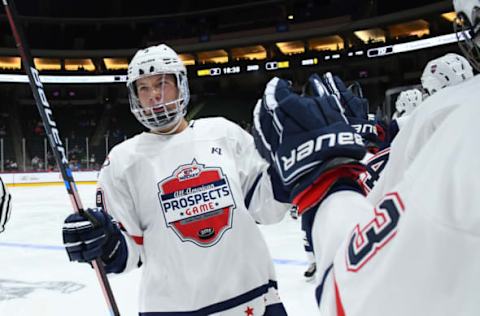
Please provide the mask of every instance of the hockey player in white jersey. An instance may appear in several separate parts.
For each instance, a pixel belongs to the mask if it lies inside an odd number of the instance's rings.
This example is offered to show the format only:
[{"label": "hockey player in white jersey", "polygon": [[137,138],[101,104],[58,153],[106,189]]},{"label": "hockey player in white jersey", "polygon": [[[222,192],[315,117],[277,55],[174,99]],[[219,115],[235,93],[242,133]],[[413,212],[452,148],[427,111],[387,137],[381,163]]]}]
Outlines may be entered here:
[{"label": "hockey player in white jersey", "polygon": [[[398,135],[391,148],[391,160],[383,177],[389,180],[375,206],[360,193],[344,174],[339,174],[328,182],[333,184],[315,192],[311,200],[319,203],[312,232],[318,270],[323,276],[316,292],[321,315],[372,315],[479,315],[480,303],[477,296],[480,291],[480,256],[477,251],[480,247],[480,216],[478,210],[480,203],[478,177],[480,173],[477,119],[480,114],[477,100],[480,77],[476,76],[457,85],[445,88],[431,96],[416,110]],[[468,37],[471,52],[477,53],[469,58],[478,57],[480,12],[480,0],[458,0],[453,3]],[[301,109],[311,103],[307,100],[300,100],[294,108]],[[338,123],[317,121],[332,130]],[[319,99],[322,109],[331,108],[329,103]],[[297,99],[294,96],[282,94],[282,98]],[[344,153],[338,152],[331,159],[342,157]],[[292,109],[290,113],[295,118],[297,111]],[[289,138],[283,133],[281,139]],[[290,168],[296,168],[297,161]]]},{"label": "hockey player in white jersey", "polygon": [[132,112],[149,131],[140,134],[113,148],[104,164],[99,177],[97,197],[98,210],[87,210],[104,225],[95,228],[81,216],[72,213],[66,220],[62,234],[71,261],[87,262],[99,256],[105,264],[108,273],[120,273],[142,266],[143,274],[140,286],[140,315],[287,315],[279,298],[273,264],[266,244],[256,223],[275,223],[282,219],[290,206],[281,195],[273,192],[274,172],[256,151],[252,137],[238,126],[222,118],[209,118],[187,122],[184,117],[189,99],[189,92],[185,66],[173,50],[164,44],[137,51],[129,65],[127,84]]},{"label": "hockey player in white jersey", "polygon": [[[407,90],[401,93],[396,102],[397,111],[400,115],[393,119],[389,127],[389,138],[390,144],[395,138],[399,131],[406,123],[414,109],[418,107],[423,101],[423,99],[447,87],[456,85],[473,77],[473,70],[468,60],[463,56],[453,53],[449,53],[440,57],[430,61],[425,67],[421,78],[422,88],[426,93],[424,97],[418,89]],[[367,162],[367,173],[362,176],[362,181],[368,193],[372,191],[377,182],[381,183],[381,176],[385,166],[389,159],[390,149],[387,148],[378,153]],[[375,203],[380,197],[376,191],[368,197]],[[380,188],[384,184],[379,184]]]},{"label": "hockey player in white jersey", "polygon": [[[425,67],[421,78],[422,88],[426,91],[428,95],[425,100],[439,91],[459,84],[473,77],[473,69],[470,63],[475,64],[474,58],[466,58],[457,54],[449,53],[445,55],[430,61]],[[393,173],[386,179],[379,174],[375,177],[379,180],[375,184],[379,188],[372,189],[368,196],[371,201],[375,203],[386,193],[383,187],[391,181],[398,181],[397,172],[403,172],[403,168],[397,168],[393,170],[389,167],[381,170],[386,170],[386,173]],[[411,116],[397,121],[397,127],[393,126],[390,132],[395,138],[399,130],[403,128]],[[438,110],[434,108],[430,111],[441,111],[444,101],[437,106]],[[465,44],[463,40],[459,42],[460,46],[465,45],[469,45],[470,40],[467,40]],[[400,157],[406,157],[411,155],[405,151],[403,154],[399,153]],[[406,144],[396,146],[404,148]],[[385,161],[385,156],[378,158]],[[416,151],[411,146],[411,152]],[[433,101],[426,101],[428,105]],[[409,141],[404,138],[405,143]],[[439,99],[434,99],[437,103]],[[402,160],[403,158],[398,158]]]},{"label": "hockey player in white jersey", "polygon": [[388,132],[388,140],[385,145],[384,148],[366,159],[365,158],[366,172],[360,175],[359,180],[367,195],[372,190],[381,176],[385,167],[388,162],[390,150],[390,145],[393,141],[401,128],[405,125],[413,111],[420,105],[423,100],[423,95],[421,91],[417,89],[410,89],[401,92],[396,101],[396,111],[389,125]]},{"label": "hockey player in white jersey", "polygon": [[10,217],[12,205],[11,200],[11,195],[9,192],[7,187],[1,178],[0,179],[0,233],[1,233],[5,230],[5,226],[8,221]]},{"label": "hockey player in white jersey", "polygon": [[[460,55],[453,53],[449,53],[438,58],[429,61],[425,67],[421,78],[421,82],[424,93],[417,89],[411,89],[401,92],[397,98],[395,105],[396,109],[392,117],[392,120],[389,126],[388,138],[390,144],[394,140],[399,131],[405,124],[413,110],[420,105],[423,99],[449,86],[458,84],[472,77],[473,75],[473,70],[467,59]],[[371,191],[378,180],[389,158],[389,148],[386,148],[367,161],[367,172],[361,176],[361,180],[364,185],[367,192]]]}]

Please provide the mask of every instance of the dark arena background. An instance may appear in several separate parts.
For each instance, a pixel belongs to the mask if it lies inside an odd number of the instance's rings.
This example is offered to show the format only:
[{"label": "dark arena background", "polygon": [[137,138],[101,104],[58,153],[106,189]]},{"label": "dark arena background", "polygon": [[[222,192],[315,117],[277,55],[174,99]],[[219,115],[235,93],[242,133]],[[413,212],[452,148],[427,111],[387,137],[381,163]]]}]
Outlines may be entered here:
[{"label": "dark arena background", "polygon": [[[187,67],[192,97],[189,107],[189,118],[224,116],[248,129],[252,118],[252,110],[269,79],[278,76],[289,79],[298,91],[310,74],[330,71],[344,79],[349,84],[358,82],[370,104],[369,112],[383,119],[390,119],[395,97],[401,87],[419,85],[422,71],[427,62],[448,52],[459,52],[452,26],[453,16],[451,1],[415,0],[390,1],[370,0],[311,0],[149,1],[106,0],[102,1],[46,0],[39,1],[17,0],[16,5],[20,21],[31,49],[35,64],[40,73],[73,170],[98,170],[111,147],[143,129],[130,112],[125,82],[127,65],[137,49],[164,42],[179,52]],[[55,164],[46,140],[41,121],[5,14],[2,9],[0,16],[0,171],[34,171],[55,170]]]}]

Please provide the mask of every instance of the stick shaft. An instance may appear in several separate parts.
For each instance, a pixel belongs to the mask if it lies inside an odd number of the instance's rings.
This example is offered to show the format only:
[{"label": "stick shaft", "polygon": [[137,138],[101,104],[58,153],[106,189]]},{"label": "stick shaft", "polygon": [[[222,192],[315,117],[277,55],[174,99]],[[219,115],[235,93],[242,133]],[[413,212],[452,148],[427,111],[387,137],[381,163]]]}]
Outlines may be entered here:
[{"label": "stick shaft", "polygon": [[[74,211],[85,215],[94,225],[99,223],[87,212],[84,212],[83,208],[73,176],[66,157],[66,153],[49,104],[45,94],[38,70],[34,67],[32,58],[24,36],[21,29],[16,22],[16,11],[12,0],[2,0],[15,41],[20,54],[26,72],[29,79],[29,83],[32,90],[36,105],[44,125],[45,129],[52,151],[68,192]],[[103,267],[103,263],[97,258],[92,264],[95,270],[104,296],[111,314],[115,316],[119,316],[120,314],[114,298],[112,290]]]}]

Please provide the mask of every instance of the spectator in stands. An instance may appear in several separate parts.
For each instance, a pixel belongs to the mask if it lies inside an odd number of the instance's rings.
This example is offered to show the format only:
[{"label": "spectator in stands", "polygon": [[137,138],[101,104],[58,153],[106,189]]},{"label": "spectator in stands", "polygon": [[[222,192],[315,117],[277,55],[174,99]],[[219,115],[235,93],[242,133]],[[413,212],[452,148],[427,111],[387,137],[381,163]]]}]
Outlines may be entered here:
[{"label": "spectator in stands", "polygon": [[32,169],[36,171],[39,170],[43,169],[43,162],[39,157],[35,155],[32,159],[31,161]]},{"label": "spectator in stands", "polygon": [[8,170],[18,170],[18,166],[16,162],[14,161],[8,160],[8,158],[5,162],[5,169]]},{"label": "spectator in stands", "polygon": [[89,167],[92,169],[97,169],[98,166],[97,165],[95,154],[92,154],[89,159]]},{"label": "spectator in stands", "polygon": [[42,121],[38,121],[35,127],[34,126],[34,131],[35,135],[40,136],[44,136],[44,126]]},{"label": "spectator in stands", "polygon": [[0,125],[0,137],[2,137],[6,136],[6,126],[4,122],[1,122]]}]

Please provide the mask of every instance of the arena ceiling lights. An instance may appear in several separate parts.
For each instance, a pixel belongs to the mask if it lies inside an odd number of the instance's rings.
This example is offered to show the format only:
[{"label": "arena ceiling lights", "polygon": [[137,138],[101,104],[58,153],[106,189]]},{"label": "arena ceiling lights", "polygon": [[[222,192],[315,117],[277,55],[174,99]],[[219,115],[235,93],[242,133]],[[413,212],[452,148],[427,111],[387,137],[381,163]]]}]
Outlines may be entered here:
[{"label": "arena ceiling lights", "polygon": [[232,48],[231,51],[232,56],[233,60],[263,60],[267,58],[267,52],[265,48],[261,45],[256,45],[252,46],[236,48]]},{"label": "arena ceiling lights", "polygon": [[0,68],[6,70],[20,70],[21,68],[21,58],[19,57],[0,57]]},{"label": "arena ceiling lights", "polygon": [[87,71],[92,72],[90,71],[95,71],[95,66],[92,60],[90,59],[65,59],[65,70],[70,71]]},{"label": "arena ceiling lights", "polygon": [[385,31],[379,28],[374,28],[370,29],[364,30],[359,30],[354,32],[355,36],[356,36],[365,43],[376,42],[385,42],[386,38]]},{"label": "arena ceiling lights", "polygon": [[282,53],[282,54],[286,55],[295,54],[300,54],[305,52],[305,45],[303,41],[292,41],[290,42],[279,42],[275,44]]},{"label": "arena ceiling lights", "polygon": [[195,65],[195,56],[191,54],[179,54],[179,57],[183,62],[186,66],[190,66]]},{"label": "arena ceiling lights", "polygon": [[[424,39],[398,44],[369,49],[366,55],[371,58],[395,54],[454,43],[457,41],[457,34],[452,33],[450,34]],[[197,70],[197,77],[207,77],[242,73],[243,71],[252,72],[263,70],[269,71],[287,69],[292,66],[287,59],[283,61],[269,61],[247,65],[245,70],[238,66],[215,67]],[[40,75],[40,78],[43,83],[70,84],[109,83],[122,83],[126,82],[126,75],[108,75],[86,76],[64,76]],[[28,79],[26,75],[10,74],[0,74],[0,82],[17,83],[28,83]],[[0,57],[0,66],[10,67],[20,67],[20,58],[16,57]],[[321,62],[316,58],[302,60],[301,66],[312,66]],[[363,51],[348,52],[349,57],[364,55]],[[340,58],[340,54],[334,54],[323,58],[326,60],[332,60]],[[463,34],[458,32],[458,37],[463,41]]]},{"label": "arena ceiling lights", "polygon": [[217,50],[201,52],[198,52],[197,55],[200,63],[226,63],[229,61],[228,54],[225,50],[221,49],[222,50]]},{"label": "arena ceiling lights", "polygon": [[39,71],[48,70],[61,70],[62,68],[61,64],[61,60],[57,58],[34,58],[34,62],[35,66]]},{"label": "arena ceiling lights", "polygon": [[417,20],[411,21],[394,25],[388,26],[389,34],[392,37],[399,37],[416,36],[421,37],[425,35],[430,35],[429,23],[421,18]]},{"label": "arena ceiling lights", "polygon": [[[95,66],[91,59],[65,59],[64,64],[64,69],[68,71],[77,71],[81,70],[86,71],[95,71]],[[57,58],[34,58],[34,63],[36,68],[41,71],[47,70],[48,71],[53,71],[62,70],[62,64],[61,59]],[[21,61],[19,57],[0,57],[0,68],[12,70],[21,70]]]},{"label": "arena ceiling lights", "polygon": [[308,42],[309,50],[322,51],[328,50],[333,51],[335,51],[340,50],[344,48],[344,42],[342,38],[338,35],[335,35],[326,37],[318,38],[314,38],[309,40]]},{"label": "arena ceiling lights", "polygon": [[441,14],[441,17],[450,22],[450,23],[454,23],[453,22],[456,18],[456,12],[453,11],[451,12]]},{"label": "arena ceiling lights", "polygon": [[127,70],[128,68],[128,59],[126,58],[103,58],[103,62],[105,66],[106,69],[110,71],[121,70]]}]

